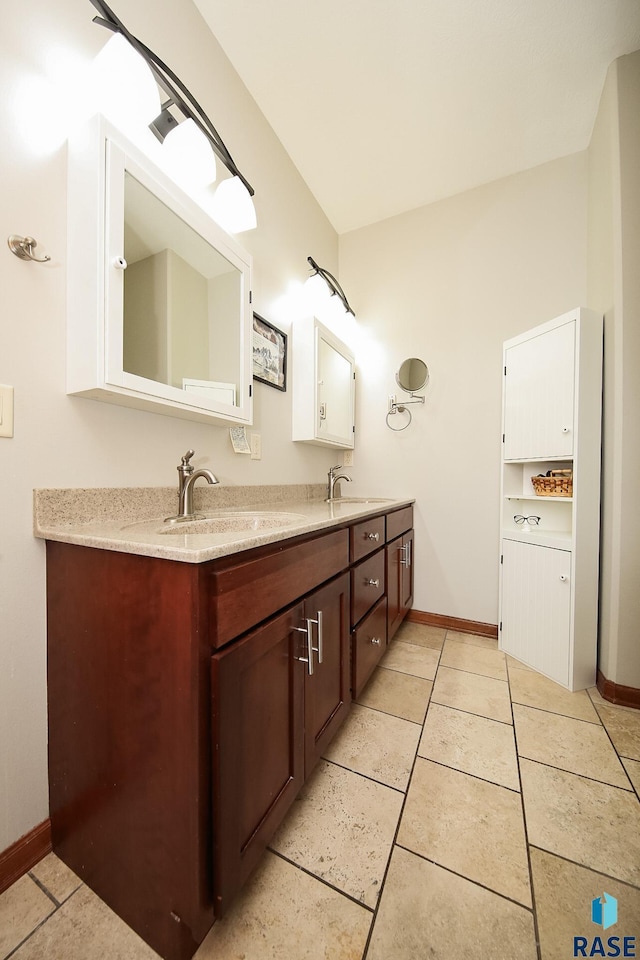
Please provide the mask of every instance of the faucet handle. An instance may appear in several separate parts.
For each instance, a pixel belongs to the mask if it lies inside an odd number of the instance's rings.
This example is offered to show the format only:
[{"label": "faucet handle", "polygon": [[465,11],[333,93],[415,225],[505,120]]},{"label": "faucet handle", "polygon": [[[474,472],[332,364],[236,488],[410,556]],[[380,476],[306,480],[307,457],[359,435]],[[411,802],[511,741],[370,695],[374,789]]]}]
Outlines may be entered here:
[{"label": "faucet handle", "polygon": [[194,456],[195,452],[193,449],[190,449],[182,456],[181,461],[183,466],[187,466],[192,457]]},{"label": "faucet handle", "polygon": [[339,464],[332,467],[331,467],[329,472],[333,475],[334,471],[342,469],[342,465]]}]

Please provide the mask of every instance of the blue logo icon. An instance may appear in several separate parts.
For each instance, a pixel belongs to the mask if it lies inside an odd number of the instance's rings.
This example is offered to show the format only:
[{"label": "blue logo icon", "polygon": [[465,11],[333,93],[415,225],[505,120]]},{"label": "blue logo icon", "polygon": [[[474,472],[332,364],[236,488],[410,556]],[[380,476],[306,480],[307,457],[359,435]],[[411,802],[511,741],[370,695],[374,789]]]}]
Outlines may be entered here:
[{"label": "blue logo icon", "polygon": [[617,899],[605,892],[602,897],[593,899],[591,905],[591,918],[594,923],[600,925],[606,930],[617,922],[617,916],[618,908]]}]

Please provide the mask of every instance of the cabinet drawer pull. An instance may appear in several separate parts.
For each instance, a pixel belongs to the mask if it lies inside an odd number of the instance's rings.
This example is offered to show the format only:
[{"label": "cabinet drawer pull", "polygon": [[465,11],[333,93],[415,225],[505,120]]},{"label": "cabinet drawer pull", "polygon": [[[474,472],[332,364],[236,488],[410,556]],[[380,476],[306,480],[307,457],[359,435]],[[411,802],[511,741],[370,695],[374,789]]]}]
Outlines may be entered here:
[{"label": "cabinet drawer pull", "polygon": [[378,588],[380,585],[380,580],[377,578],[370,578],[365,580],[365,585],[369,585]]},{"label": "cabinet drawer pull", "polygon": [[372,644],[379,645],[381,644],[381,639],[379,638],[371,637],[370,639],[370,643]]},{"label": "cabinet drawer pull", "polygon": [[296,659],[300,662],[307,664],[308,673],[310,676],[314,674],[313,653],[314,649],[312,645],[311,628],[312,621],[306,619],[307,626],[306,628],[294,627],[291,628],[292,631],[303,633],[306,637],[307,657],[297,657]]},{"label": "cabinet drawer pull", "polygon": [[312,634],[312,625],[317,624],[318,646],[310,648],[318,654],[318,664],[323,664],[323,614],[320,609],[317,613],[317,620],[309,619],[306,620],[310,637]]},{"label": "cabinet drawer pull", "polygon": [[377,532],[373,533],[365,533],[365,539],[368,539],[372,541],[379,541],[379,534],[380,533]]},{"label": "cabinet drawer pull", "polygon": [[560,581],[565,582],[569,579],[568,578],[566,575],[560,575],[559,577]]},{"label": "cabinet drawer pull", "polygon": [[401,554],[400,561],[399,561],[401,565],[409,566],[410,562],[408,556],[408,544],[404,544],[398,549]]}]

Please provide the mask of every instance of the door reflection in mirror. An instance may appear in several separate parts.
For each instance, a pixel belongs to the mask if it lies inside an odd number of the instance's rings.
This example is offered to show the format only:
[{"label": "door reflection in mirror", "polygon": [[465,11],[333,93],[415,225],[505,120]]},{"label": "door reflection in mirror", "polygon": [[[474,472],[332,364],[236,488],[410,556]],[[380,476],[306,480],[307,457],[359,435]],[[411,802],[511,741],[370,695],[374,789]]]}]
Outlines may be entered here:
[{"label": "door reflection in mirror", "polygon": [[124,256],[128,265],[124,277],[124,322],[123,355],[125,371],[160,383],[230,401],[235,405],[240,379],[240,338],[242,311],[242,273],[236,267],[130,174],[125,172],[125,193]]}]

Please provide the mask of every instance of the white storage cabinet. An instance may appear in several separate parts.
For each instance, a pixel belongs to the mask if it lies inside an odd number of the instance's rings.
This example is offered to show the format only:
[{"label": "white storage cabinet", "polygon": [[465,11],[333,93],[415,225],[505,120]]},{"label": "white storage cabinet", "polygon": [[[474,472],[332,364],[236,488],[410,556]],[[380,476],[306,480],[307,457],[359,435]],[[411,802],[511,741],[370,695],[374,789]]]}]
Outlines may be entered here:
[{"label": "white storage cabinet", "polygon": [[292,440],[325,446],[353,449],[355,426],[355,359],[352,351],[315,317],[298,318],[293,325],[293,405]]},{"label": "white storage cabinet", "polygon": [[[503,452],[501,479],[500,649],[574,692],[596,683],[597,642],[603,317],[581,307],[505,342],[503,369]],[[569,497],[536,496],[530,477],[555,469],[573,470],[573,495]],[[539,516],[539,524],[516,523],[514,516]]]}]

